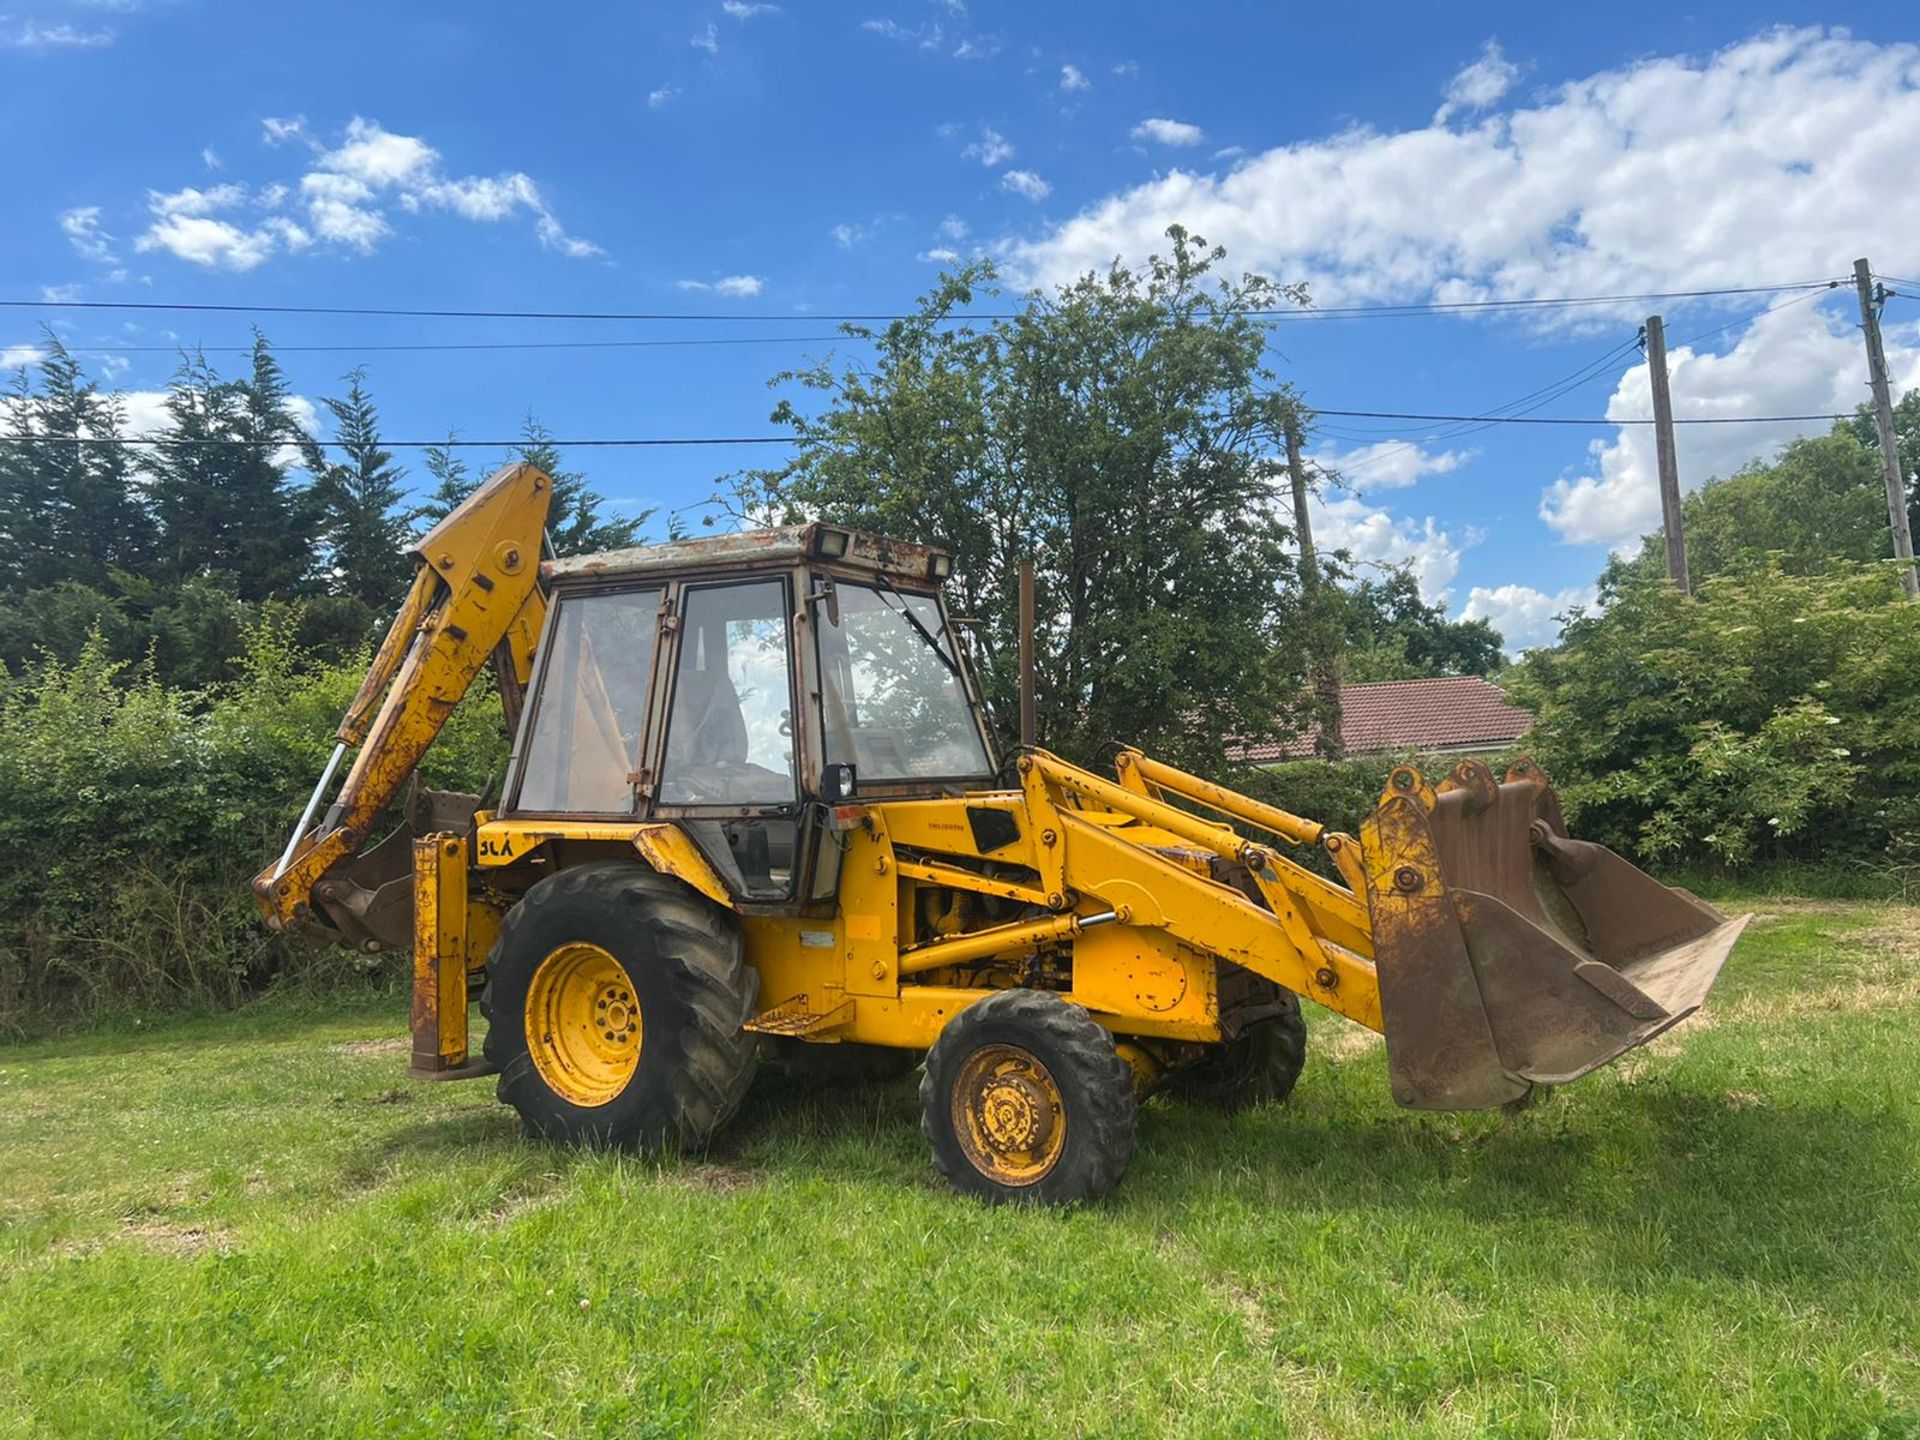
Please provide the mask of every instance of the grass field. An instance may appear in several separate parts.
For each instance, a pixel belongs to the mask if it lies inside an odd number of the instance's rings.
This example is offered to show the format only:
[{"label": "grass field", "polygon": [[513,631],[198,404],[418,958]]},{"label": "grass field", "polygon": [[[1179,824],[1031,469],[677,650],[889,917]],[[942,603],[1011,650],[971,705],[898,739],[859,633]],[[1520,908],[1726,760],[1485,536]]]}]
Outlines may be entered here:
[{"label": "grass field", "polygon": [[404,1081],[403,1001],[322,1011],[266,1001],[247,1011],[0,1049],[0,1433],[80,1435],[985,1435],[1920,1436],[1920,911],[1768,900],[1703,1016],[1628,1062],[1517,1116],[1420,1117],[1391,1107],[1380,1048],[1332,1016],[1318,1019],[1307,1071],[1291,1104],[1228,1118],[1158,1099],[1145,1109],[1134,1169],[1111,1202],[1079,1213],[993,1212],[945,1193],[922,1150],[913,1081],[825,1096],[763,1085],[716,1151],[698,1160],[648,1162],[526,1144],[486,1083],[428,1086]]}]

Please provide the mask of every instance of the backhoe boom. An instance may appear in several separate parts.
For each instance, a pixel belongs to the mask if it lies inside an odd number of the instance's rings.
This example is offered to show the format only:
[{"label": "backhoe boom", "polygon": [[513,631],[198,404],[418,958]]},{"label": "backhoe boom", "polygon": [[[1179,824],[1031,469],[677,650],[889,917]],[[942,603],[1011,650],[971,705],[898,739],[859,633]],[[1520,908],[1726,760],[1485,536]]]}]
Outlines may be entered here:
[{"label": "backhoe boom", "polygon": [[[417,543],[415,578],[337,732],[338,747],[280,861],[255,878],[252,889],[266,924],[277,931],[300,923],[320,925],[364,946],[405,945],[410,936],[410,851],[400,851],[402,866],[373,866],[371,874],[345,874],[484,664],[495,659],[509,721],[517,714],[546,607],[538,576],[552,481],[534,466],[519,464],[500,470]],[[346,750],[358,750],[336,797],[317,826],[308,827],[338,760]],[[428,828],[443,828],[450,818],[442,813]]]}]

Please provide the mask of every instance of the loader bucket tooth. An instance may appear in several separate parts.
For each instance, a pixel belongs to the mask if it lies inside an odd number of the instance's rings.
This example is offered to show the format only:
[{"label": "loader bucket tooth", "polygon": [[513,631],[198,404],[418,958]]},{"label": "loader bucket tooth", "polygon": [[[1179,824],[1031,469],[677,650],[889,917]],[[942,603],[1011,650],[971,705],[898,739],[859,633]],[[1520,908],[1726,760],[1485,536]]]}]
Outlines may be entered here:
[{"label": "loader bucket tooth", "polygon": [[1730,919],[1684,892],[1661,884],[1610,851],[1567,836],[1557,800],[1536,763],[1517,760],[1501,782],[1479,761],[1463,761],[1437,788],[1396,773],[1379,808],[1361,831],[1391,1084],[1400,1105],[1432,1109],[1482,1108],[1521,1099],[1533,1084],[1560,1084],[1584,1075],[1678,1023],[1700,1006],[1748,918]]}]

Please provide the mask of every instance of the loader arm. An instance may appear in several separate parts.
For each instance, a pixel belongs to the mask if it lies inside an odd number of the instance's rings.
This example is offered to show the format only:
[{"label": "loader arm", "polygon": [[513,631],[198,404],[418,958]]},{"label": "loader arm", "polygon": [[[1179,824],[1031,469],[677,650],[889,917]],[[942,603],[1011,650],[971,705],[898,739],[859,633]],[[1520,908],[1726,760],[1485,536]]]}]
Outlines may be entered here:
[{"label": "loader arm", "polygon": [[[374,887],[346,884],[342,868],[361,851],[383,811],[396,798],[484,664],[495,661],[508,725],[516,723],[547,605],[538,578],[552,480],[534,466],[518,463],[499,470],[416,544],[414,579],[337,731],[338,745],[284,853],[252,882],[256,903],[271,930],[313,924],[368,947],[404,943],[411,934],[411,916],[371,919],[349,892],[370,896]],[[349,751],[355,754],[338,794],[316,824],[312,823],[338,764]]]},{"label": "loader arm", "polygon": [[[919,974],[970,956],[1074,938],[1091,924],[1158,931],[1188,951],[1218,956],[1385,1035],[1393,1097],[1402,1105],[1438,1109],[1482,1108],[1518,1101],[1535,1085],[1571,1081],[1663,1032],[1698,1008],[1744,926],[1600,847],[1568,837],[1555,796],[1536,763],[1518,759],[1501,781],[1479,760],[1461,761],[1436,787],[1411,766],[1397,766],[1358,840],[1126,749],[1110,781],[1039,750],[1019,757],[1020,801],[1038,885],[1032,896],[1054,915],[1003,930],[922,944],[901,955],[901,973]],[[1323,848],[1346,883],[1329,882],[1283,853],[1305,845]],[[902,875],[951,879],[949,868],[908,864]]]}]

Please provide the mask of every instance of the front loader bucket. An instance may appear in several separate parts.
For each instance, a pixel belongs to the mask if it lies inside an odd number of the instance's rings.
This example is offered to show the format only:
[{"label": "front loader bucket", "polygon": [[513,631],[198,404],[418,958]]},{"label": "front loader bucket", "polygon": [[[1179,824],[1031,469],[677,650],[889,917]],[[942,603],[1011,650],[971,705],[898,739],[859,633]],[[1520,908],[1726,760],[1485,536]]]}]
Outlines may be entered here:
[{"label": "front loader bucket", "polygon": [[1392,1091],[1401,1105],[1430,1109],[1478,1109],[1520,1100],[1534,1084],[1559,1084],[1582,1076],[1675,1025],[1699,1007],[1749,917],[1731,920],[1683,891],[1666,887],[1603,847],[1568,838],[1556,798],[1536,764],[1521,759],[1500,783],[1480,761],[1463,761],[1436,790],[1412,766],[1395,769],[1381,805],[1362,827],[1362,847]]}]

